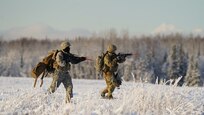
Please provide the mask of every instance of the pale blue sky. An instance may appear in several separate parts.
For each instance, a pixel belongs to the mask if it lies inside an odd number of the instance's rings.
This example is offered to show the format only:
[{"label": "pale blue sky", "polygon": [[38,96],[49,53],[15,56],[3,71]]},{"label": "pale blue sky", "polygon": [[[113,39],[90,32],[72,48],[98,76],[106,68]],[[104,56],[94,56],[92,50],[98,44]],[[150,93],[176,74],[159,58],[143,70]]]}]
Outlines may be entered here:
[{"label": "pale blue sky", "polygon": [[27,26],[35,24],[45,24],[57,29],[62,30],[69,30],[75,28],[80,28],[87,29],[91,31],[100,31],[112,28],[119,30],[123,29],[127,29],[131,32],[136,33],[150,33],[157,27],[163,23],[172,24],[181,29],[185,31],[189,32],[194,29],[199,28],[204,29],[204,0],[0,0],[0,30],[7,30],[12,28],[19,27]]}]

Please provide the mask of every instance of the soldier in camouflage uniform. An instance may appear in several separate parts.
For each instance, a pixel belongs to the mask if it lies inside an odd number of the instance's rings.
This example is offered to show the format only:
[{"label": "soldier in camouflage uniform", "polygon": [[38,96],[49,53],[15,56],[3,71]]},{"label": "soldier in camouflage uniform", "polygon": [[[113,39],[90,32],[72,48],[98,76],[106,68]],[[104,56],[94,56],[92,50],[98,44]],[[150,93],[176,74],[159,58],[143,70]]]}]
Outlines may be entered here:
[{"label": "soldier in camouflage uniform", "polygon": [[72,64],[76,64],[85,60],[86,60],[86,57],[80,57],[74,56],[74,55],[70,53],[70,46],[71,46],[69,42],[62,42],[61,45],[61,50],[57,53],[56,57],[56,61],[54,62],[53,66],[55,69],[52,82],[48,90],[49,93],[54,93],[56,89],[56,87],[57,89],[62,82],[66,90],[66,103],[69,102],[70,102],[70,100],[73,96],[73,86],[71,77],[68,71],[70,70],[70,63]]},{"label": "soldier in camouflage uniform", "polygon": [[104,58],[104,66],[103,75],[106,82],[107,87],[102,91],[101,96],[104,97],[105,97],[107,93],[107,98],[111,99],[113,98],[112,94],[115,88],[118,87],[119,87],[120,84],[118,84],[117,79],[117,77],[115,73],[117,71],[118,67],[118,63],[123,63],[125,60],[125,58],[117,58],[117,56],[115,52],[117,48],[116,47],[116,46],[111,44],[111,45],[108,46],[107,51]]}]

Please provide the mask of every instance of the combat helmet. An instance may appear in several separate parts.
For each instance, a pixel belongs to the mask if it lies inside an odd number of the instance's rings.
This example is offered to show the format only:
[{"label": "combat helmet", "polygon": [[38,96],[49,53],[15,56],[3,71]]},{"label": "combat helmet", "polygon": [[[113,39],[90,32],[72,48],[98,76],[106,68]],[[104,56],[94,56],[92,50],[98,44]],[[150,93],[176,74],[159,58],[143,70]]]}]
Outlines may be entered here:
[{"label": "combat helmet", "polygon": [[66,48],[71,46],[70,42],[65,41],[60,44],[62,45],[60,45],[62,50]]},{"label": "combat helmet", "polygon": [[117,50],[117,47],[115,45],[111,44],[110,44],[107,49],[108,52],[113,53]]}]

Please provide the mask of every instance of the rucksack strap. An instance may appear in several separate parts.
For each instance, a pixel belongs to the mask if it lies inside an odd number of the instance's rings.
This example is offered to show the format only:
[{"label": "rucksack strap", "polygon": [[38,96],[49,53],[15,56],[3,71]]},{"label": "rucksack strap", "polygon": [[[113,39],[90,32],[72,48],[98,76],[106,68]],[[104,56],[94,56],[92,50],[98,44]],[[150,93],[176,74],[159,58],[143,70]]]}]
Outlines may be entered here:
[{"label": "rucksack strap", "polygon": [[103,56],[103,62],[105,57],[108,53],[108,52],[107,50]]},{"label": "rucksack strap", "polygon": [[108,54],[108,51],[106,51],[103,58]]},{"label": "rucksack strap", "polygon": [[55,60],[56,60],[56,57],[59,52],[63,52],[62,53],[64,52],[60,50],[56,50],[56,51],[53,56],[52,58]]}]

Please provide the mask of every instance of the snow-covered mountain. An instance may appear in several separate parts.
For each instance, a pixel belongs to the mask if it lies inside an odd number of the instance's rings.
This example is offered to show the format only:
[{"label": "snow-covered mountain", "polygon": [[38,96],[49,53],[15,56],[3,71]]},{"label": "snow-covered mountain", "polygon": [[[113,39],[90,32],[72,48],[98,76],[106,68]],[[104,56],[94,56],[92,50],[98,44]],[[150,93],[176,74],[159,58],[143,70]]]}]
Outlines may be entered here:
[{"label": "snow-covered mountain", "polygon": [[191,32],[195,35],[199,35],[203,37],[204,37],[204,30],[200,28],[197,28],[195,29]]},{"label": "snow-covered mountain", "polygon": [[155,34],[162,34],[166,35],[174,33],[181,33],[182,31],[182,29],[178,29],[175,25],[171,24],[166,24],[164,23],[160,25],[156,28],[154,30],[152,33]]},{"label": "snow-covered mountain", "polygon": [[85,29],[73,29],[69,31],[63,31],[55,29],[52,27],[47,25],[41,24],[35,24],[37,25],[33,25],[25,27],[21,27],[13,28],[4,32],[0,33],[0,36],[3,36],[4,39],[9,40],[17,39],[22,37],[26,37],[30,38],[30,37],[38,39],[46,39],[44,38],[53,39],[57,39],[74,38],[80,36],[87,37],[91,36],[91,32]]},{"label": "snow-covered mountain", "polygon": [[155,34],[158,35],[156,34],[164,35],[168,35],[178,33],[186,35],[191,34],[195,35],[193,36],[198,36],[198,35],[202,37],[204,37],[204,30],[201,28],[195,28],[192,30],[188,32],[186,31],[183,30],[185,29],[180,28],[173,24],[169,24],[163,23],[161,24],[152,31],[152,34],[155,35]]},{"label": "snow-covered mountain", "polygon": [[44,84],[42,88],[39,87],[39,81],[36,88],[32,88],[34,79],[32,78],[24,78],[4,77],[0,77],[0,115],[11,114],[18,114],[41,115],[49,114],[52,115],[104,115],[182,115],[199,115],[204,114],[204,88],[188,87],[182,87],[148,84],[144,83],[124,82],[123,83],[120,89],[115,89],[113,95],[116,99],[111,100],[101,99],[100,95],[100,91],[105,87],[105,80],[73,80],[74,90],[74,97],[71,102],[73,103],[65,104],[65,90],[62,84],[53,94],[45,94],[47,89],[51,82],[51,78],[44,78]]}]

